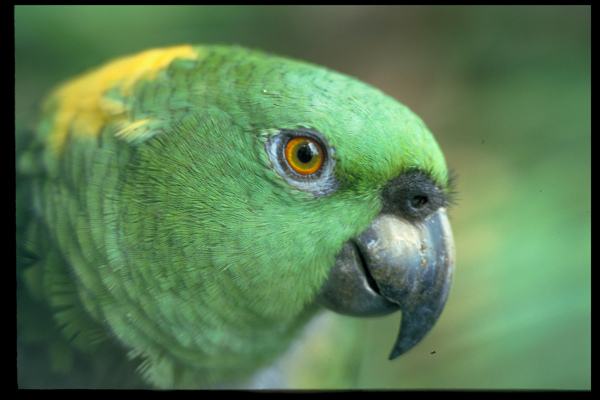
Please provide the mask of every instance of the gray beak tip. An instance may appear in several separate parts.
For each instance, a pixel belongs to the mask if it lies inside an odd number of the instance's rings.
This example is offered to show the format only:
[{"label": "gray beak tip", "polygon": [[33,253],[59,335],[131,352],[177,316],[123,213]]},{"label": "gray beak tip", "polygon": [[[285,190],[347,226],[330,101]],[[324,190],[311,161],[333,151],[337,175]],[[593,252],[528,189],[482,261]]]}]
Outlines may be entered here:
[{"label": "gray beak tip", "polygon": [[390,361],[393,360],[401,355],[405,353],[405,350],[400,349],[396,347],[395,347],[390,354],[388,358]]}]

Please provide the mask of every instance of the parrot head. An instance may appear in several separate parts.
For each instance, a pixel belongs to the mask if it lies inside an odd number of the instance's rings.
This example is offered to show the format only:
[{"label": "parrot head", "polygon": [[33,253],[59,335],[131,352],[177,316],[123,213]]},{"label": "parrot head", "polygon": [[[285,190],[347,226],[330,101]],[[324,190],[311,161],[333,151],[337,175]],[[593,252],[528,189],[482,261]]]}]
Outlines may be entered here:
[{"label": "parrot head", "polygon": [[[48,177],[66,180],[60,204],[74,203],[87,216],[81,232],[66,216],[48,224],[49,236],[58,236],[67,226],[76,232],[67,240],[55,240],[71,270],[81,306],[134,354],[145,358],[148,379],[161,382],[169,363],[219,378],[221,372],[243,370],[242,365],[262,365],[282,351],[320,305],[351,316],[379,316],[402,310],[402,325],[390,358],[396,357],[416,345],[433,327],[447,299],[454,267],[454,245],[446,211],[451,189],[443,154],[428,128],[409,109],[378,90],[355,79],[321,67],[242,48],[221,46],[184,46],[176,49],[159,49],[113,63],[61,87],[48,100],[37,136],[45,145],[43,160]],[[75,241],[80,253],[67,250]],[[76,215],[66,207],[65,215]]]}]

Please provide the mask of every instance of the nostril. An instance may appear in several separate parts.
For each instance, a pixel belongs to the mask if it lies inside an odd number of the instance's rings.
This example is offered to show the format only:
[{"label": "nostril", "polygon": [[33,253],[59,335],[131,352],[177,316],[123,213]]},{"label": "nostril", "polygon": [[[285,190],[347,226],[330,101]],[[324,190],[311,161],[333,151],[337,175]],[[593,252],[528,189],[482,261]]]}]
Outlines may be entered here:
[{"label": "nostril", "polygon": [[414,195],[410,200],[410,206],[415,209],[420,209],[424,207],[428,202],[428,197],[424,195]]},{"label": "nostril", "polygon": [[382,213],[395,215],[413,223],[422,221],[441,207],[445,205],[446,199],[445,193],[436,185],[426,172],[414,171],[408,171],[397,176],[386,183],[382,189],[381,197],[382,209]]}]

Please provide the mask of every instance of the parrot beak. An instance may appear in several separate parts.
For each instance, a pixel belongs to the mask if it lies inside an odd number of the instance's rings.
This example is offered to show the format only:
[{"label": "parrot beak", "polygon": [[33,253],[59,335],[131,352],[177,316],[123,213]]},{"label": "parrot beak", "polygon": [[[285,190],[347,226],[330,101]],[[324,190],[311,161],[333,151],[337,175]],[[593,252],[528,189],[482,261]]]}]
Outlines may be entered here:
[{"label": "parrot beak", "polygon": [[447,300],[452,280],[455,259],[453,238],[445,208],[441,208],[421,222],[413,224],[391,214],[379,214],[360,236],[345,243],[339,254],[324,286],[317,298],[319,304],[341,314],[364,317],[386,315],[402,309],[401,329],[389,358],[394,359],[409,350],[425,337],[437,320]]}]

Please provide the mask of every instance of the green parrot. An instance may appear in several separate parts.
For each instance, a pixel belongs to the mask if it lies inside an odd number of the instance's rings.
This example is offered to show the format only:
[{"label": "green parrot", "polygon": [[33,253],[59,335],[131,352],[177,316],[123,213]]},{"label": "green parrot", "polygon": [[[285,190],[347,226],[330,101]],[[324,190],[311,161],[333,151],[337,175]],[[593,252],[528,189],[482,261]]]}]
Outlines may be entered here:
[{"label": "green parrot", "polygon": [[389,358],[394,359],[417,344],[434,325],[448,297],[454,266],[454,245],[446,211],[453,188],[441,149],[422,121],[407,108],[365,83],[321,67],[241,47],[185,45],[151,50],[111,62],[57,87],[43,103],[41,116],[34,129],[17,140],[17,321],[19,386],[24,387],[132,387],[177,388],[234,387],[281,357],[321,308],[357,317],[380,316],[402,310],[401,328]]}]

